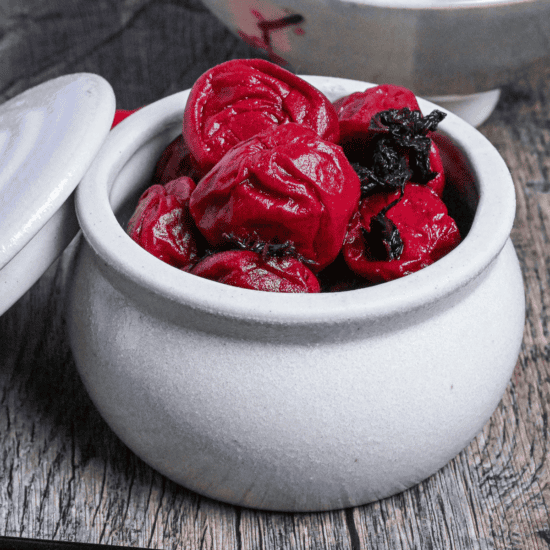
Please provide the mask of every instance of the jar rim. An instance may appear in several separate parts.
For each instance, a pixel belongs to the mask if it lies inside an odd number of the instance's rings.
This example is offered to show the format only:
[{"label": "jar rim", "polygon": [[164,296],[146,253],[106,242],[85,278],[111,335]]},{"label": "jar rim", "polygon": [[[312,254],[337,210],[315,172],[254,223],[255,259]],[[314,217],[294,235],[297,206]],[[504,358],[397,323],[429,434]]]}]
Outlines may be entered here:
[{"label": "jar rim", "polygon": [[[346,322],[380,318],[398,315],[433,304],[458,291],[480,276],[501,251],[510,235],[515,215],[515,190],[509,170],[495,147],[478,131],[455,115],[419,97],[419,105],[424,113],[438,108],[448,114],[438,127],[466,157],[477,184],[479,200],[471,228],[459,246],[433,264],[405,277],[367,288],[330,293],[312,294],[290,294],[263,292],[229,286],[189,274],[162,262],[141,248],[128,236],[115,217],[111,203],[111,187],[131,157],[145,144],[181,120],[189,89],[160,100],[141,109],[114,128],[78,188],[75,201],[78,219],[87,242],[110,271],[162,299],[221,316],[253,322],[295,325]],[[334,94],[345,95],[375,85],[363,82],[339,78],[301,76],[335,100]]]}]

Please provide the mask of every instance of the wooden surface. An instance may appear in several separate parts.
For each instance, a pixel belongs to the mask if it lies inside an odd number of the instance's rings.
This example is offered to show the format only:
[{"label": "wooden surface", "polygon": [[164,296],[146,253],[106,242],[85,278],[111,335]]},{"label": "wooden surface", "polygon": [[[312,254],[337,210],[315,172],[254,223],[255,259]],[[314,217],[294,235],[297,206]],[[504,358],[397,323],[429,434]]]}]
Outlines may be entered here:
[{"label": "wooden surface", "polygon": [[[527,321],[520,359],[503,399],[480,435],[447,466],[417,487],[384,501],[347,510],[312,514],[267,513],[230,506],[200,496],[170,482],[133,455],[107,427],[88,398],[76,372],[65,335],[63,312],[63,287],[68,274],[65,260],[59,262],[14,306],[0,318],[0,534],[156,548],[213,549],[419,549],[518,550],[550,548],[550,488],[548,422],[550,390],[550,71],[537,68],[506,89],[494,115],[480,128],[503,155],[513,175],[517,192],[517,217],[512,236],[522,266],[527,300]],[[175,1],[120,0],[35,2],[4,2],[0,14],[0,101],[32,85],[67,72],[90,71],[104,75],[115,87],[119,107],[133,108],[189,86],[203,70],[227,58],[257,55],[218,24],[197,0]]]}]

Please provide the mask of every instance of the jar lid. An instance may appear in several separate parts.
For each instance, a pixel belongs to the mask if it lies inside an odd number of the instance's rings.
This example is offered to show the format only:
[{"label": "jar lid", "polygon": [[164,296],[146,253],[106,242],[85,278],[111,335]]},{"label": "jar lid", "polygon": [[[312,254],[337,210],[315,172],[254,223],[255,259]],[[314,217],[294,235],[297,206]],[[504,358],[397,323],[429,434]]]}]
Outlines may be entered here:
[{"label": "jar lid", "polygon": [[30,89],[0,105],[0,316],[36,282],[76,235],[79,227],[74,209],[73,192],[85,174],[107,136],[112,124],[115,111],[115,98],[113,90],[106,80],[96,74],[79,73],[56,78]]}]

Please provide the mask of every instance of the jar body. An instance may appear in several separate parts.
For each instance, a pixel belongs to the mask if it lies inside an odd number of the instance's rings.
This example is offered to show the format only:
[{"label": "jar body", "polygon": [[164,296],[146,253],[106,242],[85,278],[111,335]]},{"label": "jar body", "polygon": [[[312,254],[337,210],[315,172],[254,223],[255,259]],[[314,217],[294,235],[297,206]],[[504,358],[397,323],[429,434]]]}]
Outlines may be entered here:
[{"label": "jar body", "polygon": [[[517,360],[525,318],[523,286],[518,260],[509,238],[515,212],[515,195],[510,173],[496,149],[471,126],[449,113],[436,136],[445,169],[447,204],[464,240],[446,256],[414,274],[369,288],[335,293],[287,295],[232,287],[181,272],[142,250],[123,230],[143,189],[149,185],[156,159],[179,132],[188,90],[145,107],[115,127],[77,190],[77,213],[83,236],[71,282],[67,325],[76,364],[87,390],[108,424],[137,455],[169,478],[204,495],[242,506],[284,511],[313,511],[355,506],[389,496],[425,479],[451,460],[481,430],[499,402]],[[367,83],[334,78],[304,77],[332,100],[369,87]],[[436,107],[418,98],[424,113]]]},{"label": "jar body", "polygon": [[[488,420],[502,396],[518,357],[525,315],[523,286],[518,260],[510,240],[486,270],[426,315],[426,308],[404,312],[395,329],[386,321],[366,320],[364,326],[349,324],[340,339],[311,338],[305,326],[303,340],[285,338],[289,327],[271,326],[268,339],[254,333],[253,320],[234,321],[231,333],[208,331],[206,322],[196,329],[187,320],[197,313],[185,304],[172,303],[154,311],[146,308],[134,289],[105,269],[102,261],[83,239],[69,295],[68,330],[76,364],[88,392],[107,423],[136,454],[167,477],[201,494],[242,506],[287,511],[313,511],[361,505],[404,490],[436,472],[466,446]],[[216,311],[207,314],[216,319]]]}]

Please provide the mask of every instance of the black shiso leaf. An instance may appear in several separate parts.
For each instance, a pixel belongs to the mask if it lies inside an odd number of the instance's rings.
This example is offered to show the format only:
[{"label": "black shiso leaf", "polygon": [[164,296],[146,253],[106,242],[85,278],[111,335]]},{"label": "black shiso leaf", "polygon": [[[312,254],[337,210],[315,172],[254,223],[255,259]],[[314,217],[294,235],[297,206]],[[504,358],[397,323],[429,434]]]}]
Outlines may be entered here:
[{"label": "black shiso leaf", "polygon": [[402,189],[413,173],[408,167],[405,157],[391,145],[388,139],[382,138],[377,141],[373,147],[372,154],[372,159],[370,168],[359,163],[352,163],[352,166],[358,175],[361,183],[361,194],[362,198],[379,191],[393,191],[397,189]]},{"label": "black shiso leaf", "polygon": [[369,257],[374,261],[385,261],[398,260],[402,253],[404,247],[401,237],[397,228],[393,221],[387,217],[384,209],[371,219],[370,227],[370,231],[366,231],[366,229],[362,228],[363,236],[367,245]]},{"label": "black shiso leaf", "polygon": [[429,158],[432,141],[428,134],[436,130],[439,123],[445,118],[446,114],[438,110],[433,111],[428,115],[424,117],[420,111],[405,109],[392,109],[376,113],[371,122],[371,129],[384,129],[389,136],[391,145],[395,147],[404,149],[409,155],[409,165],[412,171],[411,179],[420,184],[425,184],[435,177],[436,173],[430,170]]},{"label": "black shiso leaf", "polygon": [[255,234],[249,238],[243,239],[231,233],[225,233],[221,236],[226,240],[228,249],[236,249],[252,251],[260,255],[265,261],[269,258],[274,258],[292,257],[305,264],[314,265],[316,262],[303,256],[297,252],[294,243],[289,240],[282,243],[278,242],[269,242],[263,241]]}]

